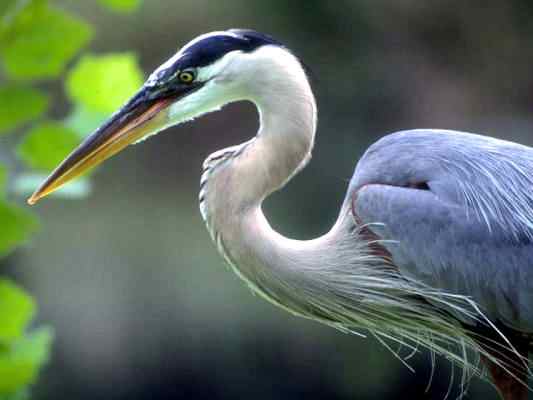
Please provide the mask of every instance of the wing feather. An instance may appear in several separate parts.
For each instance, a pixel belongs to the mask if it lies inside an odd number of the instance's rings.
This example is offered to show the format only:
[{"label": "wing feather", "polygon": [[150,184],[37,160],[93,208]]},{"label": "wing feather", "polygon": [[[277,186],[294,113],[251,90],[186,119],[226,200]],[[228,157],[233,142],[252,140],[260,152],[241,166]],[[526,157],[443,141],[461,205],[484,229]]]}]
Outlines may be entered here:
[{"label": "wing feather", "polygon": [[[533,149],[513,143],[477,135],[451,131],[406,131],[389,135],[370,147],[358,164],[350,185],[349,196],[355,196],[357,216],[365,223],[383,223],[382,227],[376,226],[375,233],[387,241],[385,245],[402,272],[431,286],[453,293],[470,296],[493,318],[523,331],[533,332]],[[429,190],[414,189],[420,181],[426,183]]]}]

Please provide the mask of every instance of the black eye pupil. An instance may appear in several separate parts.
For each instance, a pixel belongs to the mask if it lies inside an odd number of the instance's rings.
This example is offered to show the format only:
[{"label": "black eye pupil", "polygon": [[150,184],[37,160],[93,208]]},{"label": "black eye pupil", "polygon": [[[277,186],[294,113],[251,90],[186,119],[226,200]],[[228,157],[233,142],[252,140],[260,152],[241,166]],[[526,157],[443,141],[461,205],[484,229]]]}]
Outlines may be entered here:
[{"label": "black eye pupil", "polygon": [[194,78],[193,74],[188,72],[183,72],[185,73],[181,73],[180,76],[181,81],[186,82],[191,82]]}]

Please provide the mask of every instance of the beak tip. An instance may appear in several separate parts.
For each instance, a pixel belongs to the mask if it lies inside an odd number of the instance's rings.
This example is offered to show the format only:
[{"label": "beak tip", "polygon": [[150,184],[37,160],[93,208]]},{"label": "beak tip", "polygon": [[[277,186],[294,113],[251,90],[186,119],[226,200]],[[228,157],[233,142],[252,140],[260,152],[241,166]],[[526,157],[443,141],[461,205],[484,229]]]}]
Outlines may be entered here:
[{"label": "beak tip", "polygon": [[27,199],[27,204],[30,205],[34,205],[39,199],[39,197],[34,194],[32,196]]}]

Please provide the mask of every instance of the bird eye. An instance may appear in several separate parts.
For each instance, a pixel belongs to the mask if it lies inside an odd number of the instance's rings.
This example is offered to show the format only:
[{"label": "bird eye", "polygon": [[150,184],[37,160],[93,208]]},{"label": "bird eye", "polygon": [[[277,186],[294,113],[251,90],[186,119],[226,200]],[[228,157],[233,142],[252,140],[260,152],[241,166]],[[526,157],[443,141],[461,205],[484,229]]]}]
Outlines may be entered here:
[{"label": "bird eye", "polygon": [[186,71],[182,71],[178,74],[178,78],[180,82],[188,84],[193,82],[195,78],[195,75],[193,71],[189,70],[184,70]]}]

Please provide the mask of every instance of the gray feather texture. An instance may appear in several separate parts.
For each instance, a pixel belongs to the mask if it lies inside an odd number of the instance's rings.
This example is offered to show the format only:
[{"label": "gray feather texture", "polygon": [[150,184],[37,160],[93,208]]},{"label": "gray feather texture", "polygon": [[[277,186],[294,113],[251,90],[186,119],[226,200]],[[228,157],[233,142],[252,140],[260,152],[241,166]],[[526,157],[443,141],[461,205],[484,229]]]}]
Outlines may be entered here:
[{"label": "gray feather texture", "polygon": [[[385,137],[370,147],[357,166],[351,185],[351,192],[358,191],[357,212],[364,222],[382,222],[383,226],[376,227],[375,231],[381,238],[389,240],[386,246],[403,273],[432,287],[473,298],[494,321],[500,321],[520,331],[533,332],[533,148],[483,136],[451,131],[417,130],[394,133]],[[426,181],[430,190],[413,189],[408,185]]]}]

